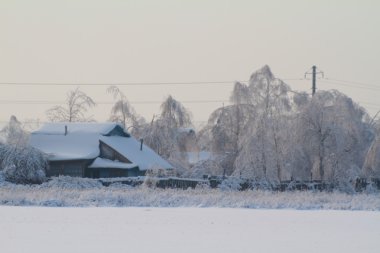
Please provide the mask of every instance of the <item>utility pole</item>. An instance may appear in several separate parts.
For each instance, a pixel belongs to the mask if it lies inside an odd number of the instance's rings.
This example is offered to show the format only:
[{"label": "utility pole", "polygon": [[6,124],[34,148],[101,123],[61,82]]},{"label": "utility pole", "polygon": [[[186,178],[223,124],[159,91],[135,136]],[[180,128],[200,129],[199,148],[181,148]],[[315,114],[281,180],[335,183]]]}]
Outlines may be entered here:
[{"label": "utility pole", "polygon": [[316,65],[312,66],[312,95],[314,95],[316,91],[316,66],[314,66]]},{"label": "utility pole", "polygon": [[318,71],[317,73],[317,68],[315,65],[311,67],[312,71],[311,73],[306,71],[305,76],[306,79],[307,75],[312,75],[312,95],[313,97],[316,91],[316,82],[317,74],[321,74],[322,76],[323,77],[324,77],[324,73],[322,71]]}]

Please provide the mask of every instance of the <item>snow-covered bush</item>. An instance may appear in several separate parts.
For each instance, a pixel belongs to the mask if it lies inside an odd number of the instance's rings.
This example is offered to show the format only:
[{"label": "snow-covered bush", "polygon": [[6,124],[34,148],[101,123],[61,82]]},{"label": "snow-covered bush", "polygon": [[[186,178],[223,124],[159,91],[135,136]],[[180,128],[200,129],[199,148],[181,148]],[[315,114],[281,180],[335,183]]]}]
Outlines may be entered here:
[{"label": "snow-covered bush", "polygon": [[58,177],[54,177],[50,180],[49,181],[42,184],[41,187],[46,188],[50,188],[69,189],[73,189],[77,190],[82,189],[94,189],[103,187],[100,181],[96,179],[84,178],[73,177],[67,176],[60,176]]},{"label": "snow-covered bush", "polygon": [[47,160],[44,154],[37,149],[28,145],[29,133],[25,131],[20,123],[15,116],[11,116],[9,123],[0,131],[0,169],[3,179],[10,182],[19,183],[40,183],[46,180],[46,170],[48,166]]},{"label": "snow-covered bush", "polygon": [[378,194],[380,191],[373,180],[370,180],[364,191],[365,193],[370,194]]},{"label": "snow-covered bush", "polygon": [[47,159],[44,154],[37,149],[30,146],[25,146],[21,147],[5,145],[0,145],[0,162],[1,160],[0,168],[2,171],[3,176],[6,181],[17,183],[43,183],[46,179],[46,171],[48,167]]},{"label": "snow-covered bush", "polygon": [[243,181],[242,179],[234,177],[229,177],[222,181],[222,183],[217,187],[220,189],[225,191],[227,190],[231,191],[236,191],[241,190],[242,185]]}]

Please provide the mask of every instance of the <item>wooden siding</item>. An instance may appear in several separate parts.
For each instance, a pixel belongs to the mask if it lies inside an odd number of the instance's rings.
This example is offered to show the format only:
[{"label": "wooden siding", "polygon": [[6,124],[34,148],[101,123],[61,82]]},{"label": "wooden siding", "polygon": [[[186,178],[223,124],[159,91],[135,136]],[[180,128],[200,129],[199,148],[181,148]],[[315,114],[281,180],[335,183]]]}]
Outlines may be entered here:
[{"label": "wooden siding", "polygon": [[95,178],[105,178],[124,177],[131,177],[140,176],[142,175],[138,168],[136,166],[135,168],[129,169],[108,168],[89,168],[87,169],[87,173],[88,177]]},{"label": "wooden siding", "polygon": [[128,173],[127,170],[119,169],[101,168],[89,168],[88,170],[91,178],[101,178],[120,177],[127,177]]}]

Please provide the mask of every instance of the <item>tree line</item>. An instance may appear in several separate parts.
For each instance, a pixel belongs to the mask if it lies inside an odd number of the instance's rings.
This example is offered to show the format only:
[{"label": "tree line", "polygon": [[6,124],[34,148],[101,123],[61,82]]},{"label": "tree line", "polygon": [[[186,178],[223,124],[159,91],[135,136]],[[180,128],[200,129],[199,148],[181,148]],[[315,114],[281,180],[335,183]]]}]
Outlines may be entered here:
[{"label": "tree line", "polygon": [[[379,122],[369,116],[365,109],[360,106],[347,96],[336,90],[316,92],[313,97],[303,92],[293,92],[289,85],[275,77],[268,66],[264,67],[253,73],[247,83],[236,82],[230,96],[230,105],[216,109],[209,117],[207,124],[200,129],[195,129],[192,123],[191,114],[181,103],[170,96],[163,101],[160,114],[148,121],[139,115],[131,105],[123,92],[116,86],[109,87],[107,91],[116,100],[111,110],[109,120],[120,123],[135,137],[141,139],[160,155],[173,164],[179,176],[188,177],[202,177],[203,175],[230,176],[265,182],[278,182],[286,180],[297,180],[304,181],[317,180],[345,184],[359,177],[380,177],[380,147]],[[50,121],[65,121],[70,122],[95,120],[85,114],[97,104],[81,90],[77,89],[67,94],[66,103],[61,106],[55,106],[47,111],[47,116]],[[188,155],[201,152],[208,154],[194,163]],[[14,146],[8,136],[8,144]]]}]

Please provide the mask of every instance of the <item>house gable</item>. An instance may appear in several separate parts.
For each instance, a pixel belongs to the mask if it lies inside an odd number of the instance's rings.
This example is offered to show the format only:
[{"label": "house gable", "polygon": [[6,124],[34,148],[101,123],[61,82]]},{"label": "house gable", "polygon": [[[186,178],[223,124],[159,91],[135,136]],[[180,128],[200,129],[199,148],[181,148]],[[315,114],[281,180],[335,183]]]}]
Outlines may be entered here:
[{"label": "house gable", "polygon": [[101,140],[99,141],[100,157],[103,158],[115,161],[115,160],[126,163],[132,163],[131,161],[115,149],[105,143]]},{"label": "house gable", "polygon": [[130,134],[124,131],[124,129],[119,125],[115,125],[115,127],[109,132],[106,134],[102,134],[105,136],[117,136],[126,137],[130,137]]},{"label": "house gable", "polygon": [[99,140],[110,147],[125,158],[134,163],[138,165],[140,170],[144,171],[155,168],[168,169],[173,169],[173,166],[171,165],[165,160],[155,152],[146,145],[141,145],[141,142],[137,141],[135,138],[131,137],[128,138],[115,136],[102,136]]}]

